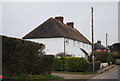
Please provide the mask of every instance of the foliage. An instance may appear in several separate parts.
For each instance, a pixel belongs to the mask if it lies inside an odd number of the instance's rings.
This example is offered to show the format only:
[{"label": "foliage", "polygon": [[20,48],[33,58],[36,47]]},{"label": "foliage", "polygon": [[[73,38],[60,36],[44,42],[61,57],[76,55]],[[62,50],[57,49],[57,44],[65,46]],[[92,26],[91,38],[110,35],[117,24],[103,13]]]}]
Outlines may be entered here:
[{"label": "foliage", "polygon": [[89,60],[88,62],[85,58],[73,57],[62,57],[58,58],[54,58],[54,62],[53,65],[54,63],[53,68],[55,71],[65,71],[78,72],[86,70],[85,69],[85,64],[89,62]]},{"label": "foliage", "polygon": [[21,74],[50,74],[50,70],[51,72],[52,66],[53,56],[51,56],[43,55],[41,51],[41,55],[40,52],[37,50],[41,50],[42,51],[44,46],[43,44],[27,41],[19,39],[13,38],[2,36],[2,48],[3,46],[2,52],[3,56],[2,54],[2,60],[3,64],[2,67],[3,75],[9,75],[11,76]]},{"label": "foliage", "polygon": [[65,65],[65,70],[68,71],[75,71],[73,72],[80,71],[84,71],[85,65],[88,61],[84,58],[72,57],[70,58],[66,58],[65,60],[66,64]]},{"label": "foliage", "polygon": [[[86,70],[84,71],[88,72],[92,72],[93,70],[93,63],[91,62],[92,63],[87,63],[86,66]],[[95,61],[94,63],[95,69],[94,67],[95,71],[96,71],[100,69],[100,66],[101,62],[99,61]]]},{"label": "foliage", "polygon": [[111,52],[118,51],[116,52],[120,52],[120,43],[116,43],[110,46],[110,48]]},{"label": "foliage", "polygon": [[65,62],[64,57],[59,58],[55,57],[53,63],[53,69],[59,71],[64,71],[65,68],[64,67],[65,64],[63,63],[65,63],[64,60]]},{"label": "foliage", "polygon": [[46,79],[63,79],[63,77],[54,76],[50,75],[32,75],[24,74],[20,74],[22,75],[10,76],[8,75],[4,76],[3,80],[7,81],[4,79],[7,78],[7,80],[11,80],[9,79],[14,80],[21,80],[22,78],[22,81],[25,81],[23,80],[27,81],[26,80],[26,79],[30,81],[35,81],[33,80],[37,81],[35,80],[39,79],[37,80],[41,79],[45,80]]},{"label": "foliage", "polygon": [[53,79],[51,80],[63,79],[63,77],[54,76],[50,75],[44,75],[40,76],[34,76],[31,78],[36,79]]},{"label": "foliage", "polygon": [[[101,53],[99,52],[95,53],[94,52],[95,60],[95,61],[99,61],[103,63],[112,61],[112,57],[110,53],[104,52]],[[92,56],[93,55],[89,56],[89,61],[92,62]]]},{"label": "foliage", "polygon": [[74,72],[62,71],[52,71],[55,73],[64,74],[68,74],[81,75],[88,75],[95,74],[97,73],[92,71],[90,72],[87,71],[83,72]]},{"label": "foliage", "polygon": [[116,59],[120,59],[120,43],[114,43],[114,44],[110,46],[111,56],[112,54],[113,62],[117,61],[116,60]]},{"label": "foliage", "polygon": [[108,55],[105,51],[105,53],[97,53],[95,54],[96,60],[97,61],[101,61],[103,63],[108,62]]}]

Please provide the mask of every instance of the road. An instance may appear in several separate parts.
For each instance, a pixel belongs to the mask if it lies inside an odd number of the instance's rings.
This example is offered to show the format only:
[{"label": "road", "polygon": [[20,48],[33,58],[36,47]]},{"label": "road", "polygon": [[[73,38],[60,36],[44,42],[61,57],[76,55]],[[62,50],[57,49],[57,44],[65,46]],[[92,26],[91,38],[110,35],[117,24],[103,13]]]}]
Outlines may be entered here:
[{"label": "road", "polygon": [[[64,80],[59,80],[62,81],[120,81],[119,78],[120,80],[120,66],[116,66],[108,70],[107,71],[100,74],[94,75],[82,75],[68,74],[64,74],[56,73],[52,73],[52,75],[64,77]],[[91,78],[91,79],[90,80],[90,78]]]},{"label": "road", "polygon": [[103,73],[99,74],[96,76],[92,78],[93,79],[88,81],[95,81],[96,78],[96,81],[120,81],[120,66],[115,66],[115,67]]}]

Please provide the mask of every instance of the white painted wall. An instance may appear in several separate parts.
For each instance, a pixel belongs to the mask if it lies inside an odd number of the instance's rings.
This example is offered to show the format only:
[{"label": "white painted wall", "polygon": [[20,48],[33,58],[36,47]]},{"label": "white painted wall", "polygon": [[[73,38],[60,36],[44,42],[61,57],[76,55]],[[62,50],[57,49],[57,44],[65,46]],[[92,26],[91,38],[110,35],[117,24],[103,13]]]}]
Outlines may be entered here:
[{"label": "white painted wall", "polygon": [[[64,52],[64,38],[40,38],[36,39],[25,39],[27,40],[36,42],[45,44],[45,48],[46,46],[45,50],[46,54],[53,54],[54,55],[58,53]],[[85,49],[89,54],[91,51],[91,45],[83,43],[83,42],[78,41],[66,38],[65,39],[65,53],[70,54],[71,56],[71,54],[76,57],[85,57],[85,54],[79,49],[81,48]]]},{"label": "white painted wall", "polygon": [[53,54],[54,55],[58,53],[64,52],[64,38],[42,38],[38,39],[27,39],[27,40],[36,42],[45,44],[45,50],[46,54]]},{"label": "white painted wall", "polygon": [[91,46],[88,44],[86,44],[82,42],[70,39],[64,39],[68,41],[65,43],[65,52],[69,54],[71,54],[76,57],[85,57],[85,54],[79,49],[81,48],[85,49],[89,54],[91,51]]}]

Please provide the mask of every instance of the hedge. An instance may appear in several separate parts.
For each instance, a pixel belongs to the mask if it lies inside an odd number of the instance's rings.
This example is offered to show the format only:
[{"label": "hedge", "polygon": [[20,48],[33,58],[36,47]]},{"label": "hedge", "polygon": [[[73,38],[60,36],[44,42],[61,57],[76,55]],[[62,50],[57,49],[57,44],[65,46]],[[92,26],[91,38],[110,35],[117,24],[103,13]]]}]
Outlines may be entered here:
[{"label": "hedge", "polygon": [[84,71],[86,66],[87,65],[85,64],[90,62],[88,61],[84,58],[74,57],[62,57],[58,58],[54,58],[53,69],[56,71],[66,71],[77,72]]},{"label": "hedge", "polygon": [[65,68],[64,67],[65,63],[64,65],[65,62],[63,61],[65,61],[63,57],[59,58],[54,58],[53,65],[53,69],[59,71],[64,71]]},{"label": "hedge", "polygon": [[52,68],[53,56],[43,55],[43,53],[38,51],[38,50],[42,51],[44,49],[44,45],[39,43],[32,42],[19,39],[3,36],[2,37],[2,63],[3,61],[2,70],[3,75],[9,75],[13,76],[11,75],[26,74],[50,74],[50,72]]}]

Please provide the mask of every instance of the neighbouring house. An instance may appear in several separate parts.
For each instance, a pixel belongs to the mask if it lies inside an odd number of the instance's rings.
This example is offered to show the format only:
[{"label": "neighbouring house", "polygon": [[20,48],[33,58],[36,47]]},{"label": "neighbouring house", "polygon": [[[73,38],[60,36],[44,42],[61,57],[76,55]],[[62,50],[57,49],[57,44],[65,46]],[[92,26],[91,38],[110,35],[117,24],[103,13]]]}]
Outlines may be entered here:
[{"label": "neighbouring house", "polygon": [[45,44],[46,48],[45,49],[46,54],[50,54],[55,55],[61,53],[69,54],[70,56],[81,57],[86,57],[89,53],[90,55],[91,49],[91,42],[82,34],[74,27],[74,23],[72,22],[67,22],[67,24],[64,23],[64,18],[61,16],[57,16],[59,17],[51,18],[50,18],[44,22],[32,31],[23,37],[23,39],[29,40],[32,41],[41,43]]},{"label": "neighbouring house", "polygon": [[103,45],[102,45],[100,40],[98,40],[97,43],[94,44],[94,52],[96,53],[97,52],[101,53],[106,52],[106,47]]},{"label": "neighbouring house", "polygon": [[118,56],[120,59],[120,43],[114,43],[113,45],[109,46],[111,54],[114,55]]}]

